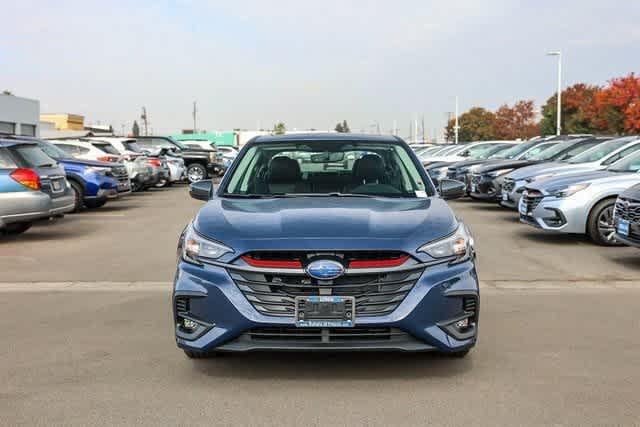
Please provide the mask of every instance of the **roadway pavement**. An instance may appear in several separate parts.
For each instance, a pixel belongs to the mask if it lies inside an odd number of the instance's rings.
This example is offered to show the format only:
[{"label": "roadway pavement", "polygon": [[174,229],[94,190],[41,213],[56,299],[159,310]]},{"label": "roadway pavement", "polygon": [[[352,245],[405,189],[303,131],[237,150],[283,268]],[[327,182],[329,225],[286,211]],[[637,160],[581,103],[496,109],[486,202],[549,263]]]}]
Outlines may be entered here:
[{"label": "roadway pavement", "polygon": [[640,421],[640,372],[637,362],[640,351],[640,252],[630,248],[599,248],[582,237],[549,235],[517,223],[515,213],[477,202],[459,201],[452,203],[456,213],[469,223],[476,237],[483,288],[479,344],[466,359],[453,360],[431,354],[333,354],[257,353],[191,361],[173,343],[169,295],[175,263],[175,243],[181,230],[202,203],[188,198],[184,185],[171,189],[133,195],[97,211],[68,216],[54,224],[41,224],[18,238],[0,238],[0,318],[5,346],[0,346],[0,425],[428,425],[638,425]]}]

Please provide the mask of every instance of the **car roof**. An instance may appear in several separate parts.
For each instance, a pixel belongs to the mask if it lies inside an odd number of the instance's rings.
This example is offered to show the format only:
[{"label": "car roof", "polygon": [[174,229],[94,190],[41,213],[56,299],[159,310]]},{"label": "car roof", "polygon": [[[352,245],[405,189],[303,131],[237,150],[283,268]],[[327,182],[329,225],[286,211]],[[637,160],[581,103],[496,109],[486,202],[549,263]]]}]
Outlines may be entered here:
[{"label": "car roof", "polygon": [[394,143],[403,142],[399,137],[390,135],[355,134],[351,133],[300,133],[298,134],[268,135],[258,136],[251,141],[255,143],[270,142],[314,141],[330,142],[333,141],[338,142],[353,141]]},{"label": "car roof", "polygon": [[0,137],[0,147],[9,147],[19,145],[31,144],[35,145],[39,141],[35,138],[23,136],[7,134],[2,134]]}]

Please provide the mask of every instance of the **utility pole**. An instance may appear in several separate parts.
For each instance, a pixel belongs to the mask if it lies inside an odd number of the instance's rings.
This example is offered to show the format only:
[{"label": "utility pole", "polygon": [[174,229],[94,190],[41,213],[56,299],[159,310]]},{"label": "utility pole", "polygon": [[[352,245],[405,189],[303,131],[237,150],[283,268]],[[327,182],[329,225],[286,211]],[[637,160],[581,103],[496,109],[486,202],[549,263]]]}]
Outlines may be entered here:
[{"label": "utility pole", "polygon": [[557,129],[556,133],[558,136],[561,135],[561,103],[562,81],[562,55],[561,51],[554,51],[546,53],[549,56],[558,56],[558,66],[557,97]]},{"label": "utility pole", "polygon": [[193,103],[193,133],[196,134],[197,132],[197,105],[195,100]]},{"label": "utility pole", "polygon": [[421,140],[424,142],[426,138],[425,129],[425,124],[424,115],[422,115],[421,126]]},{"label": "utility pole", "polygon": [[148,118],[146,110],[146,107],[143,106],[142,109],[141,119],[143,123],[145,136],[148,136]]},{"label": "utility pole", "polygon": [[459,141],[459,126],[458,117],[459,113],[458,108],[458,96],[456,96],[455,99],[455,123],[454,128],[455,140],[455,144],[457,145]]},{"label": "utility pole", "polygon": [[395,119],[393,122],[393,131],[392,133],[394,136],[397,135],[397,122]]}]

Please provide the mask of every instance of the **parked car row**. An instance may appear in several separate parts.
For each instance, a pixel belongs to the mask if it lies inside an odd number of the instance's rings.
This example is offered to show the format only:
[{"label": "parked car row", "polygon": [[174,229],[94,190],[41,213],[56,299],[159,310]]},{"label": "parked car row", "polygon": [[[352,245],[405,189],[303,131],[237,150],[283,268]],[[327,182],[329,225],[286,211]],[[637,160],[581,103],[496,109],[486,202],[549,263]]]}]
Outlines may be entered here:
[{"label": "parked car row", "polygon": [[165,187],[184,180],[192,182],[224,172],[235,158],[233,150],[224,149],[219,151],[213,146],[207,149],[188,147],[168,137],[139,137],[135,138],[105,137],[70,138],[46,140],[35,138],[4,134],[0,136],[0,233],[17,234],[28,230],[35,221],[57,217],[84,209],[96,209],[106,204],[109,200],[122,197],[132,192],[143,191],[153,187]]},{"label": "parked car row", "polygon": [[[614,246],[625,244],[640,247],[640,136],[631,136],[615,138],[586,135],[570,135],[535,139],[500,147],[498,142],[483,143],[496,146],[496,152],[488,156],[471,154],[481,143],[462,144],[455,147],[438,147],[424,151],[419,155],[434,183],[446,178],[465,182],[468,196],[474,199],[496,203],[505,208],[516,210],[522,223],[546,231],[558,233],[585,234],[599,245]],[[453,161],[462,152],[469,160]]]}]

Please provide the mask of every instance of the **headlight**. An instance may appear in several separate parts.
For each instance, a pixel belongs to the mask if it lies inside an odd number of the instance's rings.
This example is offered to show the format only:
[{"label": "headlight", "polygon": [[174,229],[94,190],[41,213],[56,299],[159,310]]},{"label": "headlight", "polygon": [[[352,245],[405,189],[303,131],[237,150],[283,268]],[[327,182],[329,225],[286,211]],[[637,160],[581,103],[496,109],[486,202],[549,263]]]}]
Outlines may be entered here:
[{"label": "headlight", "polygon": [[464,259],[469,255],[474,246],[474,240],[466,224],[460,223],[456,231],[452,234],[440,240],[423,245],[416,251],[425,253],[432,257],[437,259],[455,257],[459,260]]},{"label": "headlight", "polygon": [[185,232],[184,239],[182,243],[182,259],[188,262],[200,265],[208,260],[215,260],[227,253],[233,253],[232,249],[220,243],[205,238],[196,232],[193,227],[193,224],[190,224]]},{"label": "headlight", "polygon": [[101,167],[86,167],[84,171],[85,174],[92,174],[107,175],[111,170],[111,168]]},{"label": "headlight", "polygon": [[497,177],[508,173],[514,170],[513,168],[509,168],[507,169],[502,169],[489,172],[488,175],[492,177]]},{"label": "headlight", "polygon": [[548,190],[551,195],[557,198],[564,198],[569,197],[589,187],[590,183],[585,183],[581,184],[576,184]]}]

